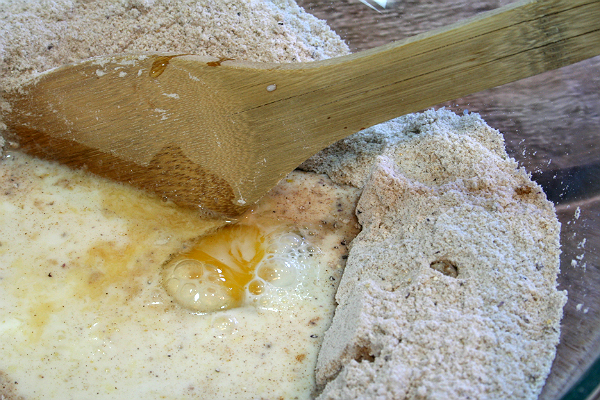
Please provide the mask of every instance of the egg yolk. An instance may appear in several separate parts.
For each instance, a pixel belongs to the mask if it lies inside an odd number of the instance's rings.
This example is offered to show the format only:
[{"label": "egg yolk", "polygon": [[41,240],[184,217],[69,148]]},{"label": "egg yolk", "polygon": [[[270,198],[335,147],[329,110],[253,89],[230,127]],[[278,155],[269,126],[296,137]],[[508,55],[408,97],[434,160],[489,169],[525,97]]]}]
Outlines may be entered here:
[{"label": "egg yolk", "polygon": [[301,236],[295,233],[283,231],[267,232],[259,227],[252,225],[237,224],[224,227],[212,234],[202,238],[189,250],[179,255],[166,266],[164,284],[167,291],[178,304],[194,312],[205,313],[228,309],[241,306],[250,298],[259,296],[270,288],[283,288],[292,287],[297,284],[303,256],[312,250]]}]

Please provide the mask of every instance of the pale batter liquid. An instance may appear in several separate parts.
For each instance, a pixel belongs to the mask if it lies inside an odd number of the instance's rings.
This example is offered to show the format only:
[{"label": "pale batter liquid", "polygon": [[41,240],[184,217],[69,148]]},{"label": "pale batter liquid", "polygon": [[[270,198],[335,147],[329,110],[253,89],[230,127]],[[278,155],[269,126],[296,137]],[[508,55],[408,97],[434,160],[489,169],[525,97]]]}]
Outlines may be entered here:
[{"label": "pale batter liquid", "polygon": [[[0,367],[14,392],[28,399],[119,398],[200,398],[223,399],[266,398],[309,399],[314,391],[314,370],[317,353],[334,311],[334,296],[347,253],[346,246],[359,230],[353,212],[359,191],[334,185],[325,175],[293,173],[234,226],[222,220],[201,219],[196,212],[182,209],[126,187],[20,154],[11,152],[0,167],[0,303]],[[218,303],[208,312],[198,305],[207,290],[198,274],[176,270],[177,263],[208,247],[209,256],[220,257],[219,271],[229,262],[229,279],[213,282],[217,292],[242,275],[235,300]],[[198,242],[196,238],[208,234],[213,239]],[[174,277],[181,285],[174,291]],[[238,270],[243,263],[247,272]]]}]

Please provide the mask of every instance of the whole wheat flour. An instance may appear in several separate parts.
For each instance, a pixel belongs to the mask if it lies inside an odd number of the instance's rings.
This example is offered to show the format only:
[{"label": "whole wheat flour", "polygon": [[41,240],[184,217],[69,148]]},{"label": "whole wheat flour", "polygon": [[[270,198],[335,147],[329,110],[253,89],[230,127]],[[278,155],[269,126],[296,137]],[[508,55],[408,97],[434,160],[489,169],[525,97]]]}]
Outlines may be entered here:
[{"label": "whole wheat flour", "polygon": [[[460,117],[448,111],[440,110],[405,116],[363,131],[333,145],[304,163],[301,169],[327,174],[335,183],[363,189],[356,211],[362,231],[351,243],[347,265],[336,295],[338,306],[318,356],[316,377],[321,399],[396,399],[537,398],[550,369],[555,352],[566,293],[556,290],[560,227],[553,207],[537,184],[505,153],[502,136],[474,114]],[[129,0],[75,1],[61,0],[37,2],[13,1],[0,4],[0,96],[42,71],[95,56],[133,51],[181,52],[242,60],[288,62],[317,60],[348,53],[347,45],[324,23],[307,14],[292,1],[175,1]],[[9,383],[0,372],[0,381],[8,393],[18,390],[17,386]]]},{"label": "whole wheat flour", "polygon": [[542,189],[506,154],[502,136],[475,114],[460,117],[445,109],[402,117],[366,130],[339,142],[306,162],[302,168],[326,173],[338,182],[364,187],[356,212],[363,229],[351,244],[348,262],[336,296],[338,306],[331,326],[326,334],[317,364],[317,382],[324,387],[321,399],[375,398],[380,399],[535,399],[541,390],[554,358],[566,293],[556,289],[559,260],[559,226],[553,205],[547,201]]}]

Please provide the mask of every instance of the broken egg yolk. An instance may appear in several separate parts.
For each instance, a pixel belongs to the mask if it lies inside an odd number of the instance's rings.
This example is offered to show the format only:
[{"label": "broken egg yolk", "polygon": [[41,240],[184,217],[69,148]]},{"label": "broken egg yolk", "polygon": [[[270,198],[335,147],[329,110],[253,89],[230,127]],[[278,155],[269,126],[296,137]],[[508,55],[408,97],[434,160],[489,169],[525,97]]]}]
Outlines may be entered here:
[{"label": "broken egg yolk", "polygon": [[195,312],[205,313],[239,307],[263,295],[267,292],[279,289],[292,289],[300,283],[303,266],[303,259],[309,252],[314,251],[299,234],[283,230],[270,231],[253,225],[236,224],[227,226],[210,235],[203,237],[189,250],[179,255],[166,265],[164,283],[166,290],[178,305]]}]

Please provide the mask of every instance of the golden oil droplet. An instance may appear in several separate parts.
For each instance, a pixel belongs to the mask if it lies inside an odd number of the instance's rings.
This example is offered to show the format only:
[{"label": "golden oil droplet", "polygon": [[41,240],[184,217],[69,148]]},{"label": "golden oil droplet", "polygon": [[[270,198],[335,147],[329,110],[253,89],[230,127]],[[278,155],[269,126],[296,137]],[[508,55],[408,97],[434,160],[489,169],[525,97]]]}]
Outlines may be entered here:
[{"label": "golden oil droplet", "polygon": [[258,295],[262,293],[264,289],[263,283],[258,280],[254,280],[249,283],[248,287],[248,291],[252,294],[254,295]]},{"label": "golden oil droplet", "polygon": [[155,78],[159,77],[166,69],[169,63],[169,61],[173,58],[178,56],[176,55],[174,56],[161,56],[156,58],[154,62],[153,62],[149,73],[150,77]]}]

